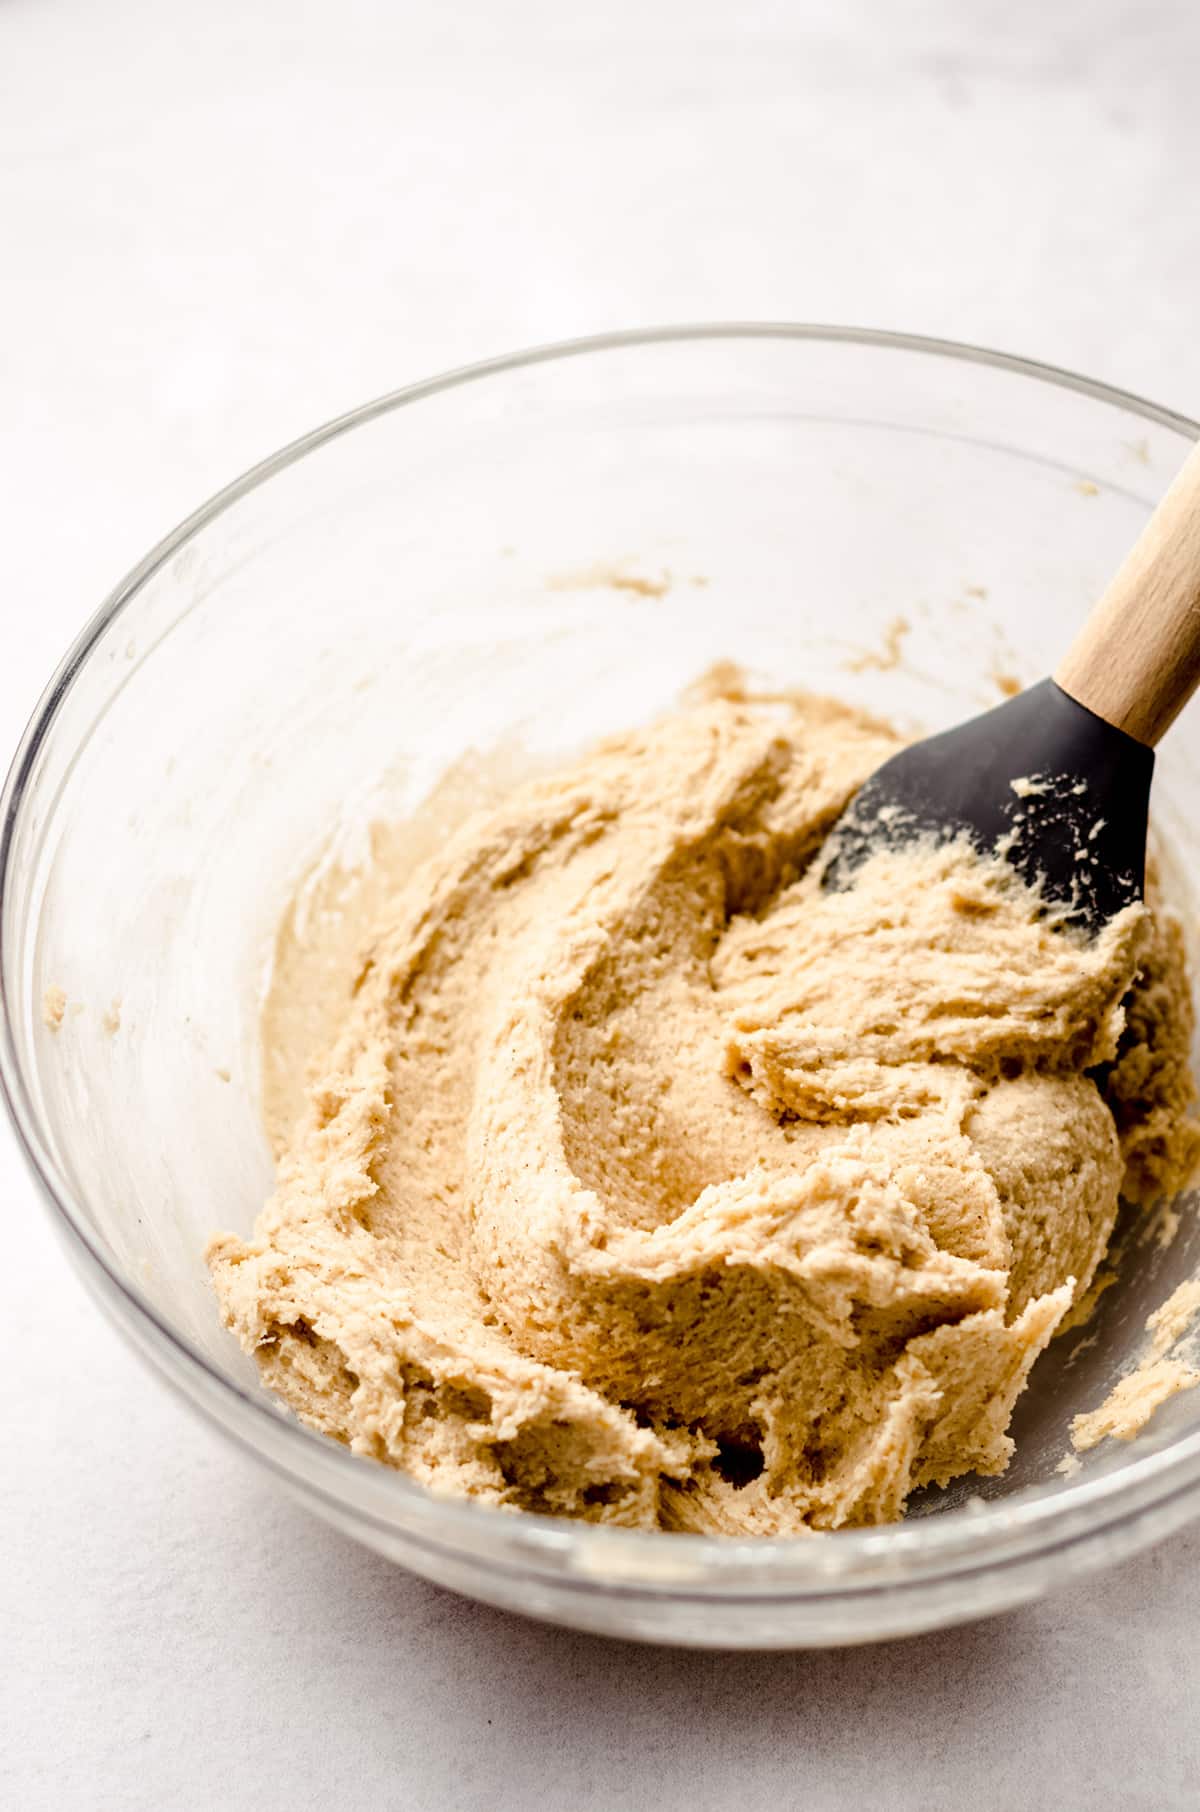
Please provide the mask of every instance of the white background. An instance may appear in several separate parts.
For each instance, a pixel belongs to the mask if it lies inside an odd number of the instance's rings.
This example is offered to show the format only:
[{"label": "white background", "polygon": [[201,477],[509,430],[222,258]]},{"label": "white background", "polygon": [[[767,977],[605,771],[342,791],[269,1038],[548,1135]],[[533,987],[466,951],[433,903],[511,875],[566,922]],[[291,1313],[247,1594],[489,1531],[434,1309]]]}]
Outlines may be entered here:
[{"label": "white background", "polygon": [[[471,0],[0,0],[0,739],[6,757],[54,662],[106,590],[163,531],[239,470],[319,420],[404,381],[542,339],[641,323],[738,316],[847,321],[948,334],[1064,363],[1200,415],[1200,11],[1193,0],[741,0]],[[921,1807],[1177,1808],[1200,1800],[1200,1535],[1184,1535],[1116,1572],[984,1625],[873,1650],[778,1657],[687,1656],[548,1631],[428,1589],[313,1523],[170,1401],[102,1323],[66,1266],[5,1129],[0,1130],[0,1798],[11,1808],[436,1808]]]}]

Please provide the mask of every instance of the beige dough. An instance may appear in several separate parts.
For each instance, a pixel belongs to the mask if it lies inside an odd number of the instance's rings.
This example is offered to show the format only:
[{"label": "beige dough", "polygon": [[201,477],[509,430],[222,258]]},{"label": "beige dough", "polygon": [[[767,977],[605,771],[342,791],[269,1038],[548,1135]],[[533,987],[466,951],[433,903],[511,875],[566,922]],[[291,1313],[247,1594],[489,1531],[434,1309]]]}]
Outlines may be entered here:
[{"label": "beige dough", "polygon": [[888,730],[826,700],[767,705],[711,699],[597,750],[569,771],[518,786],[389,884],[367,878],[377,927],[349,970],[345,927],[321,945],[290,920],[269,1027],[268,1093],[286,1122],[320,1030],[329,1028],[304,1111],[279,1133],[278,1186],[250,1240],[218,1236],[209,1256],[223,1315],[274,1390],[309,1424],[435,1488],[504,1506],[649,1528],[774,1535],[896,1519],[915,1486],[1006,1466],[1010,1412],[1034,1360],[1091,1280],[1110,1235],[1120,1188],[1147,1202],[1177,1187],[1196,1154],[1186,1053],[1192,1024],[1178,926],[1168,913],[1131,908],[1090,943],[1052,924],[1008,871],[948,849],[876,857],[848,894],[823,894],[813,865],[828,827],[863,778],[898,745]]},{"label": "beige dough", "polygon": [[1121,1378],[1098,1409],[1075,1416],[1071,1426],[1072,1446],[1077,1451],[1086,1451],[1108,1437],[1131,1441],[1170,1397],[1200,1385],[1200,1374],[1194,1362],[1194,1327],[1200,1311],[1200,1280],[1188,1279],[1146,1320],[1146,1331],[1151,1337],[1148,1350],[1133,1371]]}]

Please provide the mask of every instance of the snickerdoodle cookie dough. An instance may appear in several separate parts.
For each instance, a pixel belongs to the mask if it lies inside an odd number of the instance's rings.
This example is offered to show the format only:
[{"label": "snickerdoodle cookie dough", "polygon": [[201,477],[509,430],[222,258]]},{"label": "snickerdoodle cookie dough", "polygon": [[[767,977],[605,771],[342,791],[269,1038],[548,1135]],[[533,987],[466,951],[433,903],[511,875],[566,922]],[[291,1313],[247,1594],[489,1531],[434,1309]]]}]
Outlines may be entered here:
[{"label": "snickerdoodle cookie dough", "polygon": [[[272,1388],[311,1426],[434,1487],[506,1507],[651,1528],[773,1535],[895,1519],[915,1486],[1006,1466],[1009,1416],[1034,1360],[1086,1288],[1108,1241],[1120,1191],[1146,1202],[1178,1186],[1196,1156],[1187,1055],[1192,1020],[1178,925],[1167,911],[1131,907],[1091,942],[1051,923],[1023,885],[960,849],[877,856],[846,894],[822,893],[815,865],[827,830],[861,780],[898,745],[884,727],[824,700],[770,706],[717,698],[609,743],[554,777],[527,783],[462,827],[385,898],[352,980],[333,992],[338,1027],[279,1157],[278,1186],[249,1240],[218,1236],[208,1254],[223,1315]],[[328,965],[291,966],[295,1026],[305,1025],[304,989],[330,993]],[[267,1066],[299,1074],[314,1053],[290,1046],[286,1011]]]}]

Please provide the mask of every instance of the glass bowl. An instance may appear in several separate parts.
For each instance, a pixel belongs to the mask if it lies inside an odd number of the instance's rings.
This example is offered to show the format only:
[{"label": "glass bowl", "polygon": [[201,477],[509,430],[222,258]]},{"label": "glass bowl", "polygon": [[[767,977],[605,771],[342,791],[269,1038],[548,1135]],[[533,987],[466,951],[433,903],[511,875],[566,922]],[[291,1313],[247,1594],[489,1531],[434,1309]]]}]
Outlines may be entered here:
[{"label": "glass bowl", "polygon": [[[924,1494],[902,1526],[760,1542],[623,1532],[447,1501],[306,1431],[274,1404],[219,1321],[201,1253],[213,1229],[248,1229],[272,1182],[259,1108],[258,1006],[276,924],[297,883],[340,825],[343,850],[373,817],[408,814],[463,751],[547,760],[663,710],[714,660],[734,659],[761,681],[830,690],[917,728],[940,728],[1050,668],[1198,432],[1182,417],[1074,376],[961,346],[844,329],[761,326],[638,333],[550,348],[456,373],[369,404],[269,459],[199,511],[151,552],[94,616],[54,676],[18,753],[3,795],[0,864],[3,1012],[0,1070],[17,1130],[75,1262],[115,1323],[181,1394],[320,1515],[429,1580],[545,1619],[630,1637],[716,1646],[818,1646],[914,1632],[1009,1606],[1160,1537],[1200,1508],[1200,1393],[1177,1396],[1134,1444],[1104,1443],[1062,1476],[1070,1416],[1099,1403],[1139,1345],[1146,1316],[1200,1261],[1200,1217],[1186,1213],[1174,1242],[1137,1245],[1087,1333],[1054,1343],[1017,1412],[1017,1457],[1007,1476]],[[1200,711],[1171,732],[1161,752],[1155,814],[1181,901],[1200,878]],[[65,993],[62,1025],[46,1024],[47,990]]]}]

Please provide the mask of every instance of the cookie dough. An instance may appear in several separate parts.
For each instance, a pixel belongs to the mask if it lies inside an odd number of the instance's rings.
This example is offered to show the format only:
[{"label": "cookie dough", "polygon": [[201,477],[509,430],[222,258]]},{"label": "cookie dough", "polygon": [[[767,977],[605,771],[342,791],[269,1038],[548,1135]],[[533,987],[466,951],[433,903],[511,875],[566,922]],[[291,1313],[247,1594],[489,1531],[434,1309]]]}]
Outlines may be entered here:
[{"label": "cookie dough", "polygon": [[291,961],[267,1075],[302,1075],[305,1027],[337,1020],[299,1117],[281,1136],[277,1188],[249,1240],[219,1235],[208,1253],[223,1316],[273,1388],[307,1424],[433,1487],[500,1506],[654,1529],[785,1535],[896,1519],[916,1486],[1005,1468],[1012,1445],[1005,1429],[1033,1362],[1091,1281],[1112,1229],[1119,1190],[1148,1202],[1178,1187],[1197,1153],[1187,1056],[1192,1021],[1178,926],[1168,912],[1131,907],[1091,942],[1055,923],[1010,872],[956,847],[878,856],[844,895],[820,891],[821,842],[858,784],[899,745],[889,729],[825,700],[764,704],[718,697],[607,744],[558,776],[529,782],[466,824],[375,902],[379,921],[345,985],[332,984],[329,956]]},{"label": "cookie dough", "polygon": [[1194,1389],[1200,1382],[1200,1371],[1196,1370],[1195,1325],[1200,1312],[1200,1280],[1188,1279],[1146,1320],[1146,1331],[1151,1337],[1148,1349],[1135,1369],[1119,1380],[1099,1409],[1075,1416],[1070,1427],[1073,1449],[1084,1452],[1109,1437],[1127,1441],[1135,1438],[1167,1400],[1183,1391]]}]

